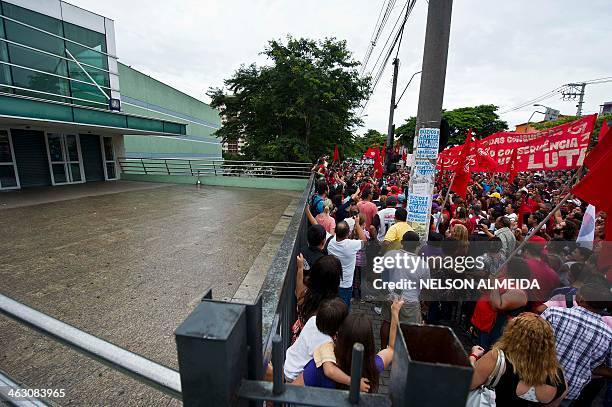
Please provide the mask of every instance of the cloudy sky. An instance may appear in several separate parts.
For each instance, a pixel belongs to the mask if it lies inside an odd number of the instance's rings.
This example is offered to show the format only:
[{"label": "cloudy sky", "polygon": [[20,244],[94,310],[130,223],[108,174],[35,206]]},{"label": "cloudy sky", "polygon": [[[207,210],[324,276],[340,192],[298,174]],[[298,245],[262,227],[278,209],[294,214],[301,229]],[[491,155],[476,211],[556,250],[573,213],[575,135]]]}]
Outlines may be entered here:
[{"label": "cloudy sky", "polygon": [[[202,0],[178,0],[168,1],[146,0],[69,0],[74,4],[114,19],[119,60],[204,101],[209,101],[204,92],[211,86],[217,86],[243,63],[266,63],[259,54],[269,39],[283,38],[288,34],[298,37],[321,38],[332,36],[346,40],[356,59],[363,61],[383,0]],[[548,92],[566,83],[612,76],[612,59],[609,55],[612,9],[608,0],[589,0],[588,5],[574,0],[516,0],[510,1],[456,0],[454,4],[444,103],[445,109],[482,104],[496,104],[504,110]],[[428,1],[418,0],[407,25],[399,55],[400,61],[399,86],[402,90],[413,72],[420,71]],[[364,113],[364,127],[386,132],[391,83],[391,69],[387,68]],[[584,113],[595,113],[604,101],[612,101],[612,82],[587,86]],[[418,75],[406,92],[396,112],[396,126],[409,116],[417,114],[419,79]],[[367,67],[369,71],[381,51],[381,47],[406,0],[397,0],[395,8]],[[537,107],[528,107],[501,115],[512,127],[526,121]],[[539,102],[568,114],[575,114],[577,102],[565,101],[556,96]],[[536,114],[534,120],[543,116]]]}]

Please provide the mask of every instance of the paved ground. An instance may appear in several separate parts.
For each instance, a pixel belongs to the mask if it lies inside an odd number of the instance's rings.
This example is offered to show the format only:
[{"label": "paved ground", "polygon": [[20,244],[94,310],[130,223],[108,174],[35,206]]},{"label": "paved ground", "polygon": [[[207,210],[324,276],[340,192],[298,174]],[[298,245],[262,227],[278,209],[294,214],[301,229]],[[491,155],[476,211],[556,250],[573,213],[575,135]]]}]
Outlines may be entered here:
[{"label": "paved ground", "polygon": [[[11,208],[0,210],[0,289],[2,293],[102,338],[168,366],[177,367],[173,331],[200,300],[203,292],[212,286],[214,298],[232,297],[286,207],[298,194],[294,192],[215,187],[197,187],[189,185],[150,185],[146,188],[140,183],[119,183],[102,195],[93,196],[87,185],[75,190],[77,199],[62,200],[66,196],[61,194],[50,202],[29,192],[23,201],[27,206],[15,205],[15,198],[0,194],[0,203],[12,201]],[[66,388],[66,398],[57,401],[64,405],[163,405],[176,403],[163,395],[54,342],[0,315],[0,369],[32,388]]]}]

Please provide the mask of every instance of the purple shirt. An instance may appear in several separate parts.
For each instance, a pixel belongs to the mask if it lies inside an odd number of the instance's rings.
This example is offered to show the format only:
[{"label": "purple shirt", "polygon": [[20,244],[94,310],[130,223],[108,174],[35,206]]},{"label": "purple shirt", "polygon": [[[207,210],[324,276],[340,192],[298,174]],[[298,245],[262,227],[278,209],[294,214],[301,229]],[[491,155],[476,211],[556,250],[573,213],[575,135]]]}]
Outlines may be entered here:
[{"label": "purple shirt", "polygon": [[[323,370],[322,366],[318,368],[316,367],[314,359],[311,359],[305,367],[304,369],[303,376],[304,382],[306,386],[318,387],[327,388],[336,388],[336,382],[326,377]],[[382,359],[379,355],[375,355],[375,364],[378,371],[381,374],[384,370],[384,363]]]}]

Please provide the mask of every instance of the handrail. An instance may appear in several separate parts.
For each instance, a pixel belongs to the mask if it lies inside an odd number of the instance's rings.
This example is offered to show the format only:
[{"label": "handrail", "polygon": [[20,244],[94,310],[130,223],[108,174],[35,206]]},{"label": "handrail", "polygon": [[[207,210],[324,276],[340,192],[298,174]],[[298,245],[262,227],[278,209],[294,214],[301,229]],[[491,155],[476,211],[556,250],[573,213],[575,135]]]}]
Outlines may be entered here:
[{"label": "handrail", "polygon": [[304,212],[314,185],[314,177],[311,173],[308,184],[299,200],[294,214],[274,259],[268,270],[263,286],[262,293],[263,298],[262,307],[262,332],[264,367],[270,361],[272,353],[272,338],[279,333],[283,341],[284,349],[288,348],[291,338],[291,325],[295,320],[295,296],[294,298],[296,257],[306,238],[307,222]]},{"label": "handrail", "polygon": [[27,390],[0,371],[0,401],[4,401],[8,405],[15,405],[21,407],[31,406],[34,407],[45,407],[48,405],[43,401],[36,397],[13,397],[8,395],[10,390],[16,391],[19,394],[28,394]]},{"label": "handrail", "polygon": [[0,313],[5,315],[83,354],[150,386],[155,388],[177,399],[181,399],[181,384],[179,372],[175,370],[157,363],[83,331],[73,326],[63,322],[12,299],[0,293]]},{"label": "handrail", "polygon": [[204,161],[213,162],[236,163],[249,163],[272,164],[293,164],[303,166],[310,168],[312,167],[312,163],[306,162],[298,162],[268,161],[246,160],[228,160],[216,158],[212,159],[204,158],[182,158],[178,157],[162,158],[146,158],[142,157],[136,158],[124,157],[120,157],[117,159],[124,160],[138,160],[142,159],[147,160],[166,160],[189,161]]},{"label": "handrail", "polygon": [[189,176],[203,175],[226,176],[237,176],[269,178],[287,178],[308,179],[311,174],[311,164],[299,162],[276,162],[237,160],[172,158],[130,158],[120,157],[118,162],[123,173],[130,174],[170,175]]}]

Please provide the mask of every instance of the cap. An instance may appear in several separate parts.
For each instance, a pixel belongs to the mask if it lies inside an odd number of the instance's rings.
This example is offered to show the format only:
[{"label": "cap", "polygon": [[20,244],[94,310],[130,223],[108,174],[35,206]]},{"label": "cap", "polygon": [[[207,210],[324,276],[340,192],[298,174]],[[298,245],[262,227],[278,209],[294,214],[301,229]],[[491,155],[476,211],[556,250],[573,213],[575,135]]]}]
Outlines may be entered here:
[{"label": "cap", "polygon": [[386,205],[389,206],[396,206],[397,204],[397,200],[395,196],[391,195],[390,197],[389,195],[386,201]]},{"label": "cap", "polygon": [[489,195],[488,196],[492,198],[494,198],[501,199],[501,195],[497,192],[495,192]]}]

